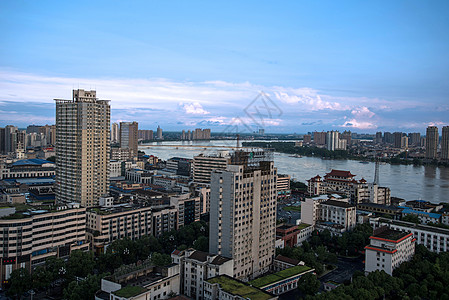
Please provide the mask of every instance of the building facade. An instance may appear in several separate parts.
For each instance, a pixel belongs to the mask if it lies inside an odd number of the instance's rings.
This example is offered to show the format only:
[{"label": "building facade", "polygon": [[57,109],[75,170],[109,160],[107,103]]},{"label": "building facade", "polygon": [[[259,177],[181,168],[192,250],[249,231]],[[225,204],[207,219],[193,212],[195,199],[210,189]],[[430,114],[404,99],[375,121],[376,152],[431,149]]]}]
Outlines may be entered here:
[{"label": "building facade", "polygon": [[136,122],[120,122],[120,132],[119,136],[120,144],[120,148],[127,148],[130,150],[130,154],[132,158],[137,157],[138,153],[138,123]]},{"label": "building facade", "polygon": [[110,125],[110,108],[109,101],[96,99],[96,91],[86,91],[80,89],[74,90],[72,100],[55,99],[56,103],[56,200],[61,203],[77,202],[86,207],[97,205],[100,197],[108,193],[109,189]]},{"label": "building facade", "polygon": [[398,267],[403,262],[411,260],[415,252],[415,243],[416,239],[414,238],[412,233],[410,233],[394,230],[387,227],[381,227],[374,231],[374,233],[370,238],[370,244],[365,247],[365,271],[366,273],[378,270],[385,271],[387,274],[392,275],[394,269]]},{"label": "building facade", "polygon": [[276,186],[277,170],[271,160],[252,161],[258,154],[241,151],[234,154],[232,165],[228,165],[227,170],[214,170],[212,174],[211,191],[210,230],[210,237],[209,252],[229,257],[234,259],[234,272],[233,276],[237,278],[248,279],[256,277],[268,271],[274,257],[275,251],[276,207],[277,191]]},{"label": "building facade", "polygon": [[442,129],[441,151],[441,159],[444,161],[448,161],[449,159],[449,126],[444,126]]},{"label": "building facade", "polygon": [[437,154],[438,144],[439,140],[438,127],[434,126],[428,126],[426,132],[426,153],[425,157],[429,159],[435,159],[437,158]]}]

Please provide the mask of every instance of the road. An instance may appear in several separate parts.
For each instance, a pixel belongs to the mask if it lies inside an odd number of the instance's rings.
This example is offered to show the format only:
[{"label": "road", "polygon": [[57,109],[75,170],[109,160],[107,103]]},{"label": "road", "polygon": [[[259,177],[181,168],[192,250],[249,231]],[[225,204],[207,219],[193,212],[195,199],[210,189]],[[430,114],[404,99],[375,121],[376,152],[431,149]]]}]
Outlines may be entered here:
[{"label": "road", "polygon": [[[352,275],[356,271],[363,271],[364,269],[363,257],[355,258],[348,258],[338,257],[337,268],[325,275],[319,278],[320,282],[323,283],[329,281],[334,281],[338,283],[343,283],[347,280],[351,280]],[[322,289],[322,285],[320,289]]]}]

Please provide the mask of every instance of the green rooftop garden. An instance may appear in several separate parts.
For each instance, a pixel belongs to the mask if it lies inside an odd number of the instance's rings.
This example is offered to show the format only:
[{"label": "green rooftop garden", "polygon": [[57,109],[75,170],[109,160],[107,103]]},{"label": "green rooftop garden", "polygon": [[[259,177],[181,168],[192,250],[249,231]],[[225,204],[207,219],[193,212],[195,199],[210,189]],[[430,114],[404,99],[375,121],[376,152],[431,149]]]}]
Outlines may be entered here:
[{"label": "green rooftop garden", "polygon": [[251,281],[249,283],[254,286],[260,288],[279,281],[307,271],[311,270],[312,268],[305,266],[297,266],[290,268],[280,271],[276,273],[265,276]]},{"label": "green rooftop garden", "polygon": [[311,226],[311,225],[304,223],[302,223],[298,225],[298,229],[301,230],[310,226]]},{"label": "green rooftop garden", "polygon": [[283,210],[288,211],[293,211],[300,212],[301,210],[301,206],[285,206],[284,205]]},{"label": "green rooftop garden", "polygon": [[119,297],[129,298],[132,297],[136,296],[146,291],[146,289],[142,287],[138,286],[127,286],[120,289],[112,293]]},{"label": "green rooftop garden", "polygon": [[229,293],[253,300],[267,300],[273,297],[269,294],[260,290],[233,279],[225,276],[218,276],[207,280],[208,282],[213,284],[218,283],[222,289]]}]

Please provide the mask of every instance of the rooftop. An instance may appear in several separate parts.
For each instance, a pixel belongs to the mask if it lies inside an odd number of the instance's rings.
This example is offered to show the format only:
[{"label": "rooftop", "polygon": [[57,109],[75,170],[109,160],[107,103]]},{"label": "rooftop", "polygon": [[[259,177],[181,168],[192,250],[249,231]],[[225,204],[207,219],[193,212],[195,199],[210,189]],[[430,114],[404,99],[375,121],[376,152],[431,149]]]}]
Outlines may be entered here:
[{"label": "rooftop", "polygon": [[120,289],[112,293],[119,297],[129,298],[132,297],[136,296],[146,291],[148,291],[144,288],[139,286],[127,286]]},{"label": "rooftop", "polygon": [[405,237],[410,234],[407,232],[403,232],[396,230],[391,229],[386,227],[382,228],[379,228],[382,230],[378,232],[374,231],[376,232],[370,237],[373,238],[378,238],[390,240],[395,241],[397,241]]},{"label": "rooftop", "polygon": [[268,285],[288,278],[308,271],[313,270],[313,269],[307,266],[303,266],[299,265],[301,266],[296,266],[280,271],[276,273],[272,274],[250,281],[249,283],[254,286],[260,288],[264,287]]},{"label": "rooftop", "polygon": [[338,170],[336,170],[332,169],[331,172],[328,173],[324,176],[327,177],[331,176],[334,177],[344,177],[349,178],[347,177],[352,177],[357,176],[353,174],[352,175],[350,171]]},{"label": "rooftop", "polygon": [[13,163],[12,166],[40,166],[44,164],[49,164],[56,165],[52,162],[47,160],[41,159],[25,159],[23,160],[19,160]]},{"label": "rooftop", "polygon": [[441,234],[449,235],[449,229],[441,228],[427,225],[411,223],[412,222],[406,222],[397,220],[393,220],[384,218],[380,218],[380,221],[384,223],[390,223],[399,226],[407,227],[413,230],[413,229],[427,231],[436,233]]},{"label": "rooftop", "polygon": [[225,275],[221,275],[207,280],[208,283],[214,284],[218,283],[223,290],[229,293],[240,296],[247,299],[256,300],[267,300],[273,298],[270,294],[259,289],[244,283]]},{"label": "rooftop", "polygon": [[291,264],[295,266],[299,264],[301,262],[298,260],[294,259],[280,255],[276,256],[275,260],[276,260],[287,263]]},{"label": "rooftop", "polygon": [[352,208],[356,206],[350,204],[346,202],[334,200],[328,200],[328,201],[321,203],[327,205],[340,207],[345,208]]}]

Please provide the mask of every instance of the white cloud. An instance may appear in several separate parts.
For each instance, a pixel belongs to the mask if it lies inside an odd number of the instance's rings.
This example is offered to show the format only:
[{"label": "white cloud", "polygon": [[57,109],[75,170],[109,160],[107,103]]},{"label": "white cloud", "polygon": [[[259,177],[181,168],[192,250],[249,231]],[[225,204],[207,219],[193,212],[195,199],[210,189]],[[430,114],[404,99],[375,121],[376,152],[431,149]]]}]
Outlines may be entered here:
[{"label": "white cloud", "polygon": [[351,120],[345,122],[342,126],[343,127],[353,128],[360,129],[374,129],[378,128],[378,126],[370,122],[363,121],[359,121],[355,119],[351,119]]},{"label": "white cloud", "polygon": [[204,110],[200,103],[196,102],[194,103],[185,103],[187,104],[180,103],[183,109],[186,114],[201,115],[211,114],[208,111]]}]

